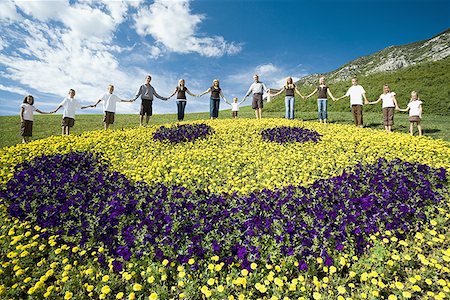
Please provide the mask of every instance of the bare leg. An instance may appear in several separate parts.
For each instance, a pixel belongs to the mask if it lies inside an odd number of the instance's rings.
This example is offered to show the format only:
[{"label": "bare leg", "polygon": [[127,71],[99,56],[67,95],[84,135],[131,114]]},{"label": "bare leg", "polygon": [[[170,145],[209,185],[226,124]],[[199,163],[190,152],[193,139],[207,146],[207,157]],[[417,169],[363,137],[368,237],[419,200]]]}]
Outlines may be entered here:
[{"label": "bare leg", "polygon": [[146,125],[150,124],[149,123],[150,117],[149,115],[146,115]]},{"label": "bare leg", "polygon": [[410,134],[412,137],[414,133],[414,129],[413,124],[415,123],[411,122],[410,125]]},{"label": "bare leg", "polygon": [[143,126],[143,122],[144,116],[142,115],[140,115],[140,126]]},{"label": "bare leg", "polygon": [[417,126],[419,134],[419,136],[422,136],[422,127],[419,121],[417,124]]},{"label": "bare leg", "polygon": [[70,135],[70,128],[68,125],[66,128],[66,135]]},{"label": "bare leg", "polygon": [[62,131],[61,135],[64,136],[66,131],[65,128],[65,126],[62,126]]},{"label": "bare leg", "polygon": [[327,119],[325,119],[323,120],[324,124],[327,124]]},{"label": "bare leg", "polygon": [[258,111],[259,110],[255,109],[255,116],[257,120],[258,118]]},{"label": "bare leg", "polygon": [[108,123],[104,123],[104,128],[106,131],[109,127],[109,124]]}]

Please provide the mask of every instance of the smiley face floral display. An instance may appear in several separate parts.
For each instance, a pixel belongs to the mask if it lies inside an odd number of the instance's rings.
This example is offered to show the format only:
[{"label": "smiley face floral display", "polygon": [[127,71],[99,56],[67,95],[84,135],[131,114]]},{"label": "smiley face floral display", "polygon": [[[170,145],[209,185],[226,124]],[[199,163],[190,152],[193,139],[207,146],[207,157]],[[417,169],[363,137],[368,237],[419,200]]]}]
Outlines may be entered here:
[{"label": "smiley face floral display", "polygon": [[[88,133],[63,139],[54,137],[1,150],[1,172],[0,293],[1,298],[25,298],[29,296],[40,298],[161,299],[173,298],[252,299],[315,299],[378,298],[395,299],[424,298],[443,299],[449,292],[450,235],[447,229],[450,224],[448,180],[450,150],[447,142],[330,124],[325,127],[310,122],[291,121],[266,119],[234,122],[223,120],[203,121],[215,132],[188,143],[152,141],[156,127]],[[276,128],[301,128],[321,136],[316,142],[269,143],[261,138],[261,132]]]}]

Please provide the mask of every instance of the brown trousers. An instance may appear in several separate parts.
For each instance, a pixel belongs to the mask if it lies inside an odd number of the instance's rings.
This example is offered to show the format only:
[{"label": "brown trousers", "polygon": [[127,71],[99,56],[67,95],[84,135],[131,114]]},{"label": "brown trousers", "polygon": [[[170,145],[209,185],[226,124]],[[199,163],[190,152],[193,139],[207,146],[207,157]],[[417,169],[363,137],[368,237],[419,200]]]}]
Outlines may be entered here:
[{"label": "brown trousers", "polygon": [[363,105],[353,105],[352,104],[351,109],[354,119],[354,121],[356,126],[362,126],[363,124],[362,106]]}]

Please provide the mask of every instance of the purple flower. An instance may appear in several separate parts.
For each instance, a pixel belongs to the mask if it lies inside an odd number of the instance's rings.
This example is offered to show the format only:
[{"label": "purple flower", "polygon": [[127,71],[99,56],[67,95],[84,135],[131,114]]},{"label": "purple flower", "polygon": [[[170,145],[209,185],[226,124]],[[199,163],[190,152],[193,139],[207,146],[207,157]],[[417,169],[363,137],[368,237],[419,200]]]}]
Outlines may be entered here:
[{"label": "purple flower", "polygon": [[280,143],[299,142],[306,142],[310,141],[317,142],[319,141],[321,136],[318,132],[304,128],[298,127],[291,127],[284,126],[280,127],[276,127],[267,129],[264,129],[261,133],[263,141],[268,141]]}]

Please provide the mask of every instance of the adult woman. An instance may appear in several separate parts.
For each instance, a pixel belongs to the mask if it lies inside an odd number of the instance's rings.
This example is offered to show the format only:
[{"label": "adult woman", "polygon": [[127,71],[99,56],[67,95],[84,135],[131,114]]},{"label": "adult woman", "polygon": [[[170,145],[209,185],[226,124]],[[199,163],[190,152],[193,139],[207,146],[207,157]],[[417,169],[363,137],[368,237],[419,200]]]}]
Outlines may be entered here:
[{"label": "adult woman", "polygon": [[199,97],[210,92],[211,92],[210,101],[210,118],[213,119],[219,118],[218,117],[220,101],[220,97],[222,97],[226,102],[226,100],[221,90],[218,79],[213,79],[213,84],[209,89],[202,93],[198,95]]},{"label": "adult woman", "polygon": [[302,99],[306,98],[298,91],[297,87],[293,82],[293,81],[292,77],[288,77],[286,81],[286,83],[280,91],[270,96],[276,96],[280,94],[285,91],[286,92],[285,101],[285,118],[288,119],[294,119],[294,115],[295,95],[295,91]]},{"label": "adult woman", "polygon": [[186,93],[194,97],[196,97],[196,95],[191,93],[185,85],[185,81],[184,79],[180,79],[178,83],[178,85],[175,90],[168,98],[170,98],[176,94],[177,94],[177,103],[178,121],[182,121],[184,120],[184,116],[186,104]]},{"label": "adult woman", "polygon": [[377,100],[373,102],[369,102],[368,104],[375,104],[381,101],[382,101],[383,121],[385,129],[388,133],[392,131],[392,127],[394,123],[394,111],[395,109],[399,109],[397,101],[395,96],[396,94],[395,92],[391,92],[390,88],[386,83],[383,87],[383,94],[381,94]]},{"label": "adult woman", "polygon": [[318,98],[317,102],[318,106],[318,116],[320,123],[327,123],[327,96],[329,95],[333,100],[334,101],[336,100],[332,94],[329,88],[325,83],[325,79],[322,75],[319,79],[319,85],[312,93],[305,97],[308,98],[312,96],[316,93],[318,93]]}]

